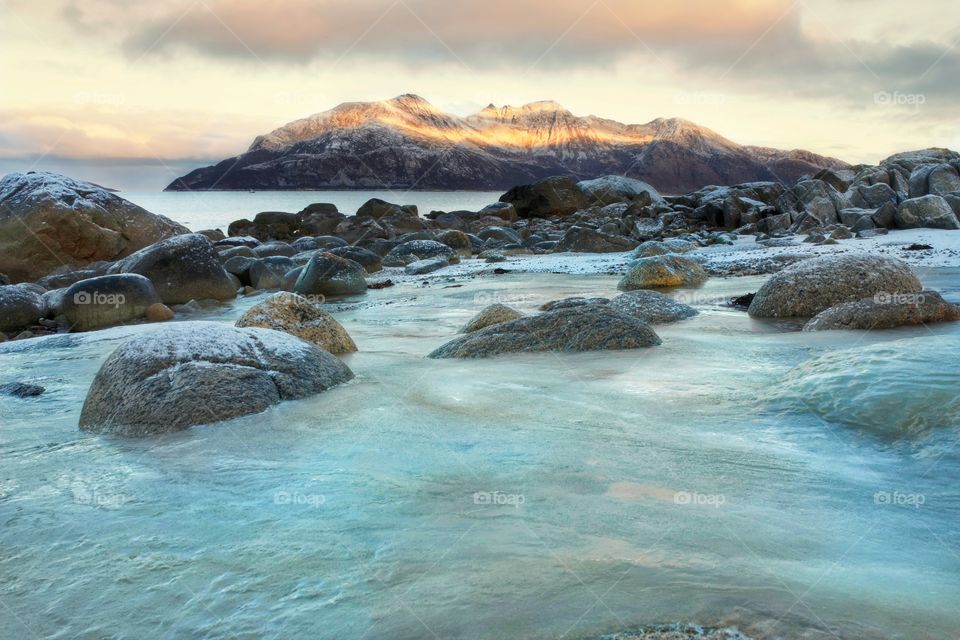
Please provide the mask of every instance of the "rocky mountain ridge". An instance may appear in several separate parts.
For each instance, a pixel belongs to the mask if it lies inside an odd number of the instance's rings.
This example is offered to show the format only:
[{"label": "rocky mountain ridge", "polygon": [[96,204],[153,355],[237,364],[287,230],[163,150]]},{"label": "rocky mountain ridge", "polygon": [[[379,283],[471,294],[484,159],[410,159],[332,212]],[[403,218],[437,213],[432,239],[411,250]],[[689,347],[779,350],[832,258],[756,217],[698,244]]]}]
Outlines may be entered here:
[{"label": "rocky mountain ridge", "polygon": [[172,182],[167,190],[312,189],[503,189],[551,176],[567,175],[581,180],[614,173],[646,181],[665,193],[683,193],[711,184],[725,185],[753,181],[791,182],[824,168],[842,169],[848,166],[842,161],[799,150],[787,151],[738,145],[711,130],[679,118],[660,118],[639,126],[593,116],[578,117],[556,102],[542,101],[516,107],[490,105],[475,114],[464,117],[446,113],[420,97],[408,94],[386,101],[344,103],[332,109],[287,124],[255,139],[246,152],[209,167],[199,168]]}]

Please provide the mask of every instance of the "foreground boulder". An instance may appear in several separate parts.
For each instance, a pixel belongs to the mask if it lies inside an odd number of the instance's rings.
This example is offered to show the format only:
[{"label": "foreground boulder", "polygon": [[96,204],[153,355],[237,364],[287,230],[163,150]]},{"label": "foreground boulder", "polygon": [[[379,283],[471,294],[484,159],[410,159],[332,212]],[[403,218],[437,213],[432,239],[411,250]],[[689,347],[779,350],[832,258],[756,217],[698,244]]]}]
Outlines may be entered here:
[{"label": "foreground boulder", "polygon": [[71,268],[81,267],[92,262],[116,260],[173,235],[189,233],[188,229],[165,217],[153,214],[97,185],[46,172],[10,173],[0,181],[0,272],[8,275],[13,282],[34,281],[52,271],[65,265]]},{"label": "foreground boulder", "polygon": [[471,333],[493,325],[517,319],[523,317],[523,313],[514,308],[507,305],[496,303],[488,306],[468,321],[460,331],[460,333]]},{"label": "foreground boulder", "polygon": [[351,260],[328,253],[316,253],[300,273],[293,288],[296,293],[303,295],[339,296],[365,293],[367,288],[365,277],[367,273],[363,266]]},{"label": "foreground boulder", "polygon": [[873,297],[837,305],[823,311],[810,320],[804,327],[803,331],[888,329],[902,326],[917,325],[960,320],[960,308],[944,300],[938,292],[925,291],[918,294],[879,294]]},{"label": "foreground boulder", "polygon": [[166,326],[138,336],[123,344],[105,361],[90,387],[80,417],[79,425],[82,430],[129,436],[142,436],[181,430],[194,425],[211,423],[261,411],[283,400],[302,398],[323,391],[354,377],[348,367],[335,357],[314,345],[287,334],[266,329],[240,329],[209,322],[184,322]]},{"label": "foreground boulder", "polygon": [[428,358],[483,358],[507,353],[556,351],[561,352],[572,352],[650,347],[661,343],[660,339],[649,325],[633,317],[603,305],[595,305],[561,309],[497,324],[459,337],[433,351]]},{"label": "foreground boulder", "polygon": [[40,289],[33,285],[23,284],[0,286],[0,331],[10,331],[24,328],[36,323],[45,315],[45,306]]},{"label": "foreground boulder", "polygon": [[164,304],[183,304],[190,301],[207,299],[226,300],[236,297],[236,287],[234,281],[223,267],[210,240],[199,234],[186,234],[162,241],[135,253],[117,263],[112,271],[116,273],[132,273],[141,275],[152,281]]},{"label": "foreground boulder", "polygon": [[908,265],[897,259],[877,256],[831,255],[803,260],[773,275],[756,294],[748,310],[750,316],[763,318],[812,317],[824,310],[839,304],[858,301],[865,297],[879,294],[918,293],[922,290],[922,285]]},{"label": "foreground boulder", "polygon": [[609,303],[611,307],[634,317],[649,324],[663,324],[675,322],[697,315],[697,310],[690,306],[679,302],[668,296],[658,292],[649,290],[637,290],[624,293],[612,299]]},{"label": "foreground boulder", "polygon": [[284,332],[310,342],[331,353],[337,354],[356,352],[358,348],[344,327],[318,304],[302,296],[287,292],[281,292],[271,296],[261,303],[251,308],[241,317],[236,326],[242,328],[258,327]]},{"label": "foreground boulder", "polygon": [[681,287],[696,287],[701,285],[707,280],[708,276],[700,263],[693,259],[673,254],[647,257],[639,259],[632,263],[628,271],[617,285],[620,290],[629,291],[639,289]]},{"label": "foreground boulder", "polygon": [[58,313],[66,317],[72,331],[88,331],[146,318],[148,308],[162,301],[152,282],[143,276],[135,274],[122,274],[97,277],[81,281],[69,287],[64,294]]}]

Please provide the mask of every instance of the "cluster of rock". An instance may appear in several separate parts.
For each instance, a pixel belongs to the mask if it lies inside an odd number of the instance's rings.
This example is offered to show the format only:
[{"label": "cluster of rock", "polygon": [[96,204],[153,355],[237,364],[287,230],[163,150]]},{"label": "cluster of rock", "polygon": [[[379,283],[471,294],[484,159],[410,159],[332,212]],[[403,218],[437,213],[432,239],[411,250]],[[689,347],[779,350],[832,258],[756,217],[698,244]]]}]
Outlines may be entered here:
[{"label": "cluster of rock", "polygon": [[791,266],[773,275],[755,295],[749,305],[748,313],[755,318],[774,318],[805,319],[804,331],[856,329],[868,330],[960,320],[960,308],[944,300],[937,292],[925,291],[920,281],[907,264],[894,258],[871,256],[832,255],[808,259]]}]

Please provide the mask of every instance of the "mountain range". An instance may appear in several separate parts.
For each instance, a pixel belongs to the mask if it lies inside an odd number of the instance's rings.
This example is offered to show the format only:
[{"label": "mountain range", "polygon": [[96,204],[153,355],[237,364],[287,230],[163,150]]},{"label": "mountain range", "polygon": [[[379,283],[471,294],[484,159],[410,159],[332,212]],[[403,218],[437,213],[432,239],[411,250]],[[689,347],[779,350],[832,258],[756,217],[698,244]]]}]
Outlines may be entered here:
[{"label": "mountain range", "polygon": [[393,99],[374,102],[351,102],[291,123],[256,138],[245,153],[193,171],[171,183],[166,190],[308,190],[339,189],[502,190],[550,176],[569,175],[582,180],[612,173],[642,179],[665,193],[685,193],[710,184],[724,185],[755,181],[777,181],[788,183],[824,168],[839,169],[849,166],[840,160],[801,150],[790,151],[739,145],[713,131],[679,118],[657,119],[645,124],[632,125],[593,116],[578,117],[556,102],[540,101],[518,107],[490,105],[474,115],[463,117],[444,112],[417,95],[406,94]]}]

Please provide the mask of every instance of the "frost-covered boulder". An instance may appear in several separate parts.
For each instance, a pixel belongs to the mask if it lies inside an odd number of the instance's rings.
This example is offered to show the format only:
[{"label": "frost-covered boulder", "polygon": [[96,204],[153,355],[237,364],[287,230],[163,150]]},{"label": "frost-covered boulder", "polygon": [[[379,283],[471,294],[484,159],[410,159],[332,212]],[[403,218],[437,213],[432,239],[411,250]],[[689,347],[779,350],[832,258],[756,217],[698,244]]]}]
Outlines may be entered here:
[{"label": "frost-covered boulder", "polygon": [[237,286],[221,263],[210,240],[199,234],[186,234],[164,240],[137,252],[115,264],[112,273],[134,273],[147,277],[155,286],[164,304],[183,304],[193,300],[227,300],[235,297]]},{"label": "frost-covered boulder", "polygon": [[184,322],[166,325],[125,342],[106,359],[90,387],[78,423],[82,430],[130,436],[142,436],[181,430],[194,425],[211,423],[262,411],[282,400],[301,398],[324,391],[354,377],[348,367],[335,357],[316,346],[289,334],[267,329],[241,329],[210,322]]},{"label": "frost-covered boulder", "polygon": [[300,273],[293,287],[294,292],[303,295],[315,295],[334,296],[360,294],[365,293],[367,288],[365,277],[366,271],[363,266],[351,260],[328,253],[316,253]]},{"label": "frost-covered boulder", "polygon": [[160,296],[150,280],[138,274],[119,274],[102,276],[83,280],[70,286],[63,294],[57,314],[65,316],[70,326],[71,331],[88,331],[111,326],[134,320],[144,319],[150,306],[161,302]]},{"label": "frost-covered boulder", "polygon": [[331,315],[322,309],[321,305],[297,294],[280,291],[250,309],[241,317],[236,326],[242,328],[256,327],[276,330],[293,335],[312,343],[333,354],[356,352],[357,347],[345,328]]},{"label": "frost-covered boulder", "polygon": [[581,181],[576,185],[586,196],[589,204],[599,204],[603,205],[621,202],[635,202],[641,205],[647,205],[664,202],[663,198],[654,187],[642,181],[616,175],[610,175],[590,180]]},{"label": "frost-covered boulder", "polygon": [[423,275],[437,271],[450,266],[450,262],[445,258],[431,258],[433,259],[418,260],[405,266],[404,272],[409,275]]},{"label": "frost-covered boulder", "polygon": [[150,212],[97,185],[46,172],[10,173],[0,180],[0,272],[8,275],[13,282],[34,281],[60,267],[81,267],[92,262],[116,260],[168,237],[189,232],[186,228],[167,218]]},{"label": "frost-covered boulder", "polygon": [[897,227],[902,229],[917,228],[960,229],[960,221],[952,208],[946,199],[938,195],[927,195],[922,197],[912,198],[901,203],[895,215],[895,222]]},{"label": "frost-covered boulder", "polygon": [[694,287],[702,285],[707,279],[708,275],[700,263],[693,259],[678,255],[671,254],[641,258],[631,263],[628,271],[618,283],[618,289],[625,291],[630,291],[638,289],[680,287]]},{"label": "frost-covered boulder", "polygon": [[497,303],[489,305],[468,321],[460,331],[460,333],[471,333],[493,325],[517,319],[523,317],[523,313],[512,307],[507,305]]},{"label": "frost-covered boulder", "polygon": [[11,331],[24,328],[36,323],[45,313],[45,306],[41,290],[33,285],[23,284],[0,286],[0,331]]},{"label": "frost-covered boulder", "polygon": [[819,313],[804,326],[803,331],[842,330],[863,330],[886,329],[904,326],[926,324],[960,320],[960,307],[945,301],[939,293],[931,291],[924,291],[918,294],[881,294],[876,296],[834,306]]},{"label": "frost-covered boulder", "polygon": [[383,259],[383,266],[405,266],[418,260],[424,260],[432,258],[448,258],[454,255],[454,249],[440,242],[433,240],[422,239],[406,241],[392,248]]},{"label": "frost-covered boulder", "polygon": [[773,275],[757,292],[748,310],[751,316],[763,318],[811,317],[835,305],[861,300],[865,297],[878,295],[919,293],[922,289],[921,283],[906,263],[893,258],[865,255],[829,255],[803,260]]},{"label": "frost-covered boulder", "polygon": [[658,345],[662,342],[649,325],[629,315],[603,305],[589,305],[580,307],[566,308],[496,324],[454,339],[429,354],[429,358],[481,358],[516,352],[574,352],[619,349],[634,349]]},{"label": "frost-covered boulder", "polygon": [[608,303],[612,308],[628,314],[648,324],[662,324],[671,323],[697,315],[696,309],[659,292],[648,290],[628,291],[614,298]]}]

